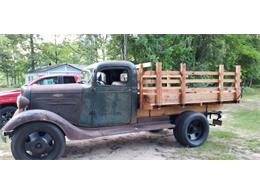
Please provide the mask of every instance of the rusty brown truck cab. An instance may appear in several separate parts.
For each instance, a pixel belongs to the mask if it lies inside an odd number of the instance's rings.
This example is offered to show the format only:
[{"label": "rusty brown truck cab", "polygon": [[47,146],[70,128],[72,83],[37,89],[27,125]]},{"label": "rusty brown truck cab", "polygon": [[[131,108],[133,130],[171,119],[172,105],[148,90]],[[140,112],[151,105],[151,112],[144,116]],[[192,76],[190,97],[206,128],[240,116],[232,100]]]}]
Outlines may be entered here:
[{"label": "rusty brown truck cab", "polygon": [[[224,68],[221,64],[218,72],[200,72],[186,71],[186,64],[181,64],[180,71],[162,71],[160,62],[156,64],[156,71],[145,71],[142,64],[136,66],[128,61],[109,61],[94,64],[87,67],[83,73],[81,82],[74,84],[47,86],[27,86],[22,88],[22,94],[17,101],[18,110],[15,115],[2,129],[2,135],[11,137],[11,150],[15,159],[57,159],[63,154],[65,146],[65,137],[70,140],[88,139],[105,136],[144,131],[158,131],[164,129],[173,129],[176,140],[184,146],[196,147],[204,143],[208,137],[209,129],[209,123],[207,119],[208,115],[216,115],[213,124],[221,124],[221,110],[223,103],[234,103],[239,101],[240,95],[240,70],[238,65],[235,72],[224,72]],[[189,75],[210,75],[218,78],[212,79],[189,79]],[[197,83],[208,82],[212,85],[201,87],[189,87],[188,83]],[[233,76],[234,79],[224,79],[224,75]],[[224,82],[231,83],[227,88]]]}]

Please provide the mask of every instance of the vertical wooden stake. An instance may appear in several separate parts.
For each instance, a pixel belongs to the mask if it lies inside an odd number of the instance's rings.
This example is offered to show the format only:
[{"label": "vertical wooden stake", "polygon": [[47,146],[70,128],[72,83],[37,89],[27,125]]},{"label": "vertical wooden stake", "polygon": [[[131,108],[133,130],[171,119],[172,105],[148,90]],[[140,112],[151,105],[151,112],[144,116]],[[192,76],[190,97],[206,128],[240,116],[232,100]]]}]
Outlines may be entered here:
[{"label": "vertical wooden stake", "polygon": [[140,109],[143,109],[143,70],[144,72],[143,68],[143,64],[140,64],[139,73],[139,94],[140,92],[139,97]]},{"label": "vertical wooden stake", "polygon": [[241,92],[240,86],[241,80],[241,66],[239,65],[236,66],[235,75],[235,87],[236,95],[235,100],[238,101],[239,101],[239,99]]},{"label": "vertical wooden stake", "polygon": [[167,84],[166,87],[171,87],[170,80],[171,82],[170,78],[170,75],[168,70],[167,72],[166,79]]},{"label": "vertical wooden stake", "polygon": [[160,63],[156,63],[156,92],[157,90],[156,103],[157,105],[161,105],[162,101],[162,64]]},{"label": "vertical wooden stake", "polygon": [[219,65],[219,87],[218,85],[219,91],[219,102],[222,102],[223,98],[223,93],[224,83],[223,85],[224,79],[224,65]]},{"label": "vertical wooden stake", "polygon": [[185,105],[186,97],[186,65],[185,63],[181,63],[180,66],[181,82],[181,104],[184,105]]}]

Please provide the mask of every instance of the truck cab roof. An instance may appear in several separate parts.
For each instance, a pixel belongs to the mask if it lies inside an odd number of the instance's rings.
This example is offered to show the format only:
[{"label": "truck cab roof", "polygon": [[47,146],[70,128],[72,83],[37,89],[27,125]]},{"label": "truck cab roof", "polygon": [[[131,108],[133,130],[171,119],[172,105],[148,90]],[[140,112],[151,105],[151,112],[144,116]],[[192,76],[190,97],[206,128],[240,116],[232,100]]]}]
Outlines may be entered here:
[{"label": "truck cab roof", "polygon": [[95,63],[88,66],[86,67],[89,69],[93,68],[94,69],[100,69],[102,68],[111,66],[122,67],[122,66],[127,67],[132,70],[136,69],[135,65],[132,63],[128,61],[123,61],[117,60],[119,61],[107,61]]}]

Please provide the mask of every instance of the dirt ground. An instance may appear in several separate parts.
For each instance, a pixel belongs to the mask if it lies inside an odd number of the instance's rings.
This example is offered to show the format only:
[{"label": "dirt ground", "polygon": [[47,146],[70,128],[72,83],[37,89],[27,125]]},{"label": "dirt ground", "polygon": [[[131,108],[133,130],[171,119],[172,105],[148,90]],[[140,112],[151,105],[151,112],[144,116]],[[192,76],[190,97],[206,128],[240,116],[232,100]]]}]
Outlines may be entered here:
[{"label": "dirt ground", "polygon": [[[107,160],[118,159],[123,160],[142,159],[149,160],[172,159],[260,159],[260,99],[258,95],[247,97],[238,104],[226,105],[225,108],[223,118],[224,123],[222,127],[212,127],[208,140],[204,145],[196,148],[186,148],[177,143],[171,130],[166,129],[159,133],[154,133],[146,132],[100,138],[82,141],[68,141],[67,144],[65,153],[61,159],[86,159]],[[10,143],[0,143],[0,159],[13,159],[10,150]]]}]

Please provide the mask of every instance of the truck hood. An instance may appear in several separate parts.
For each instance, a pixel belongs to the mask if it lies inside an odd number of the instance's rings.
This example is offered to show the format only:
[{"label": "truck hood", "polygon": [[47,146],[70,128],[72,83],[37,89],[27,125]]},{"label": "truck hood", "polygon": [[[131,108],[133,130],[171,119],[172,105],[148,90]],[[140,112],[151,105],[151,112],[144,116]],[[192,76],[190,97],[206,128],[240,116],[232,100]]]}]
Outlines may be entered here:
[{"label": "truck hood", "polygon": [[[29,109],[36,109],[47,110],[55,113],[61,116],[67,120],[74,124],[79,124],[79,118],[81,107],[81,99],[82,95],[83,85],[77,83],[75,84],[62,84],[49,86],[45,85],[39,85],[27,87],[23,87],[23,93],[30,101]],[[26,93],[29,94],[30,95],[26,95]]]},{"label": "truck hood", "polygon": [[6,90],[0,91],[0,96],[5,95],[10,95],[18,93],[22,92],[21,91],[20,89],[15,89],[11,90]]}]

